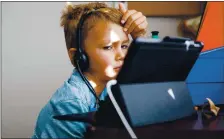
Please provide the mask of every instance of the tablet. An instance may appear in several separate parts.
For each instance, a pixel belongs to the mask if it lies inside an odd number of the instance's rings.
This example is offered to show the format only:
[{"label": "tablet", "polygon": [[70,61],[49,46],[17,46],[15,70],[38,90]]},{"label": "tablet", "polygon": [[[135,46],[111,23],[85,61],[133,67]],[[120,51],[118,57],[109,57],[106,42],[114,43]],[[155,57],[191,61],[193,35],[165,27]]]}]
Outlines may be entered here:
[{"label": "tablet", "polygon": [[132,42],[127,55],[124,61],[124,64],[119,74],[118,75],[117,80],[119,84],[130,84],[134,83],[155,82],[180,81],[184,81],[187,77],[189,73],[197,59],[203,47],[203,43],[193,41],[187,38],[176,38],[166,37],[161,40],[150,39],[146,38],[138,38],[132,41]]},{"label": "tablet", "polygon": [[[189,73],[197,59],[203,47],[203,43],[190,40],[191,39],[165,37],[164,39],[158,40],[143,38],[138,38],[132,42],[124,62],[124,64],[117,78],[117,84],[111,87],[112,93],[125,116],[132,127],[140,127],[152,124],[167,122],[191,116],[195,114],[194,105],[185,81]],[[114,117],[108,122],[118,125],[120,121],[118,116],[109,100],[108,100],[106,105],[99,109],[99,114],[103,113],[101,118],[104,124],[108,121],[102,117]]]}]

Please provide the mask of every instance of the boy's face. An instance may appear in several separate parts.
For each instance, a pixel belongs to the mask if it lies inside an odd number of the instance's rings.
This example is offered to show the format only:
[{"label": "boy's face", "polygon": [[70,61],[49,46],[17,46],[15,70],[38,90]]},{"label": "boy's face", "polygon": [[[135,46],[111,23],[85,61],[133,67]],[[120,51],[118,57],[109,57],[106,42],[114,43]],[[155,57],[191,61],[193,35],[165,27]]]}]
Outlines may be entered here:
[{"label": "boy's face", "polygon": [[129,40],[128,35],[124,32],[122,27],[112,22],[98,21],[93,28],[89,31],[88,32],[84,42],[85,46],[84,49],[88,56],[90,65],[89,66],[88,72],[95,76],[99,79],[106,81],[116,78],[122,66],[129,47]]}]

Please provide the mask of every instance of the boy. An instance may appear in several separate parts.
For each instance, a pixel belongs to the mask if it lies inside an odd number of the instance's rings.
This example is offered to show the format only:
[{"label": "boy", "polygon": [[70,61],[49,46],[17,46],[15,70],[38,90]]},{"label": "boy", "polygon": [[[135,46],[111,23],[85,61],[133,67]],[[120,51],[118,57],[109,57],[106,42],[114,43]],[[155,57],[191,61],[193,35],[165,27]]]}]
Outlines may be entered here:
[{"label": "boy", "polygon": [[[50,100],[41,111],[38,117],[34,133],[33,138],[84,138],[88,128],[87,124],[80,122],[75,122],[61,121],[51,118],[55,115],[60,115],[76,113],[86,113],[97,109],[95,105],[96,103],[96,99],[104,100],[107,94],[105,87],[107,82],[112,79],[116,78],[123,64],[124,59],[127,53],[130,41],[128,37],[128,33],[134,38],[146,35],[147,23],[146,17],[141,13],[134,10],[126,10],[122,4],[119,5],[119,9],[111,8],[103,3],[88,3],[90,4],[72,5],[67,5],[66,9],[63,13],[61,19],[61,26],[64,26],[65,39],[68,52],[71,62],[75,68],[71,76],[54,94]],[[76,58],[77,51],[76,40],[78,24],[84,12],[91,12],[91,15],[86,19],[82,25],[81,34],[82,34],[81,41],[82,46],[80,46],[84,51],[88,59],[88,68],[84,69],[81,66],[81,71],[85,77],[91,84],[96,94],[93,94],[90,89],[86,84],[80,73],[77,70],[77,56]]]}]

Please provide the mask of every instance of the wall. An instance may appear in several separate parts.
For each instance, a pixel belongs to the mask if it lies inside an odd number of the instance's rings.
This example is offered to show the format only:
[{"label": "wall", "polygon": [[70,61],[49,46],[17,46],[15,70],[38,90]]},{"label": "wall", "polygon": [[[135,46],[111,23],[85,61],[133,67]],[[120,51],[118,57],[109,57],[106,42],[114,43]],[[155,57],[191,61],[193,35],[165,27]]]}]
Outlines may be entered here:
[{"label": "wall", "polygon": [[149,35],[151,35],[150,31],[159,31],[159,35],[162,39],[165,36],[179,36],[177,27],[182,19],[183,18],[173,17],[147,17],[148,24],[149,24],[148,28],[149,32]]},{"label": "wall", "polygon": [[[37,116],[42,107],[44,106],[58,87],[70,76],[72,69],[70,62],[67,55],[63,31],[59,24],[60,22],[60,13],[64,6],[65,2],[2,2],[2,83],[2,138],[28,138],[32,135]],[[149,26],[149,30],[156,30],[160,31],[160,36],[170,35],[173,36],[177,36],[176,27],[180,20],[177,18],[148,18]]]},{"label": "wall", "polygon": [[135,9],[138,11],[142,11],[143,14],[149,16],[188,16],[197,16],[202,14],[204,10],[204,6],[205,2],[189,1],[182,2],[178,1],[169,2],[163,1],[156,1],[158,2],[152,1],[136,2],[130,1],[126,3],[128,3],[128,7],[131,9]]},{"label": "wall", "polygon": [[63,31],[59,24],[60,18],[60,12],[64,6],[64,2],[3,2],[2,5],[2,35],[2,93],[2,137],[13,138],[17,137],[26,138],[30,137],[32,134],[37,116],[40,110],[46,103],[53,93],[63,82],[70,74],[72,69],[67,55],[65,43],[63,37]]},{"label": "wall", "polygon": [[[2,56],[0,56],[0,67],[1,65],[0,70],[0,79],[1,77],[0,83],[0,87],[1,91],[0,100],[2,100]],[[1,34],[0,33],[1,38],[0,36],[0,42],[2,42],[2,22],[0,22]],[[0,10],[0,19],[2,19],[2,5],[1,3]],[[2,134],[2,129],[1,131],[2,127],[1,129],[2,126],[0,126],[0,137]],[[2,47],[0,47],[0,52],[2,55]],[[2,108],[2,103],[0,103],[0,108]],[[0,119],[2,114],[2,113],[0,110]],[[2,124],[2,120],[0,120],[0,124]]]}]

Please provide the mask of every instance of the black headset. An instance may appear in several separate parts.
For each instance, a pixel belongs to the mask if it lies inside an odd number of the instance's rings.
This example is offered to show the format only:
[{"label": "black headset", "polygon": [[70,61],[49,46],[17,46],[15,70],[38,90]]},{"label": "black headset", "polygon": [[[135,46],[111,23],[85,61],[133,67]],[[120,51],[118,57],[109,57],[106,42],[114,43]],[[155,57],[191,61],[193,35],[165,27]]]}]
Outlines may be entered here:
[{"label": "black headset", "polygon": [[92,93],[95,97],[96,98],[96,102],[95,107],[98,107],[100,102],[100,100],[97,96],[95,91],[94,90],[92,86],[83,74],[83,72],[89,68],[89,62],[88,57],[84,50],[83,51],[82,36],[82,28],[85,21],[95,10],[90,10],[92,11],[86,12],[85,12],[81,17],[77,27],[76,38],[76,45],[77,51],[73,58],[73,62],[75,65],[81,77],[88,87]]}]

